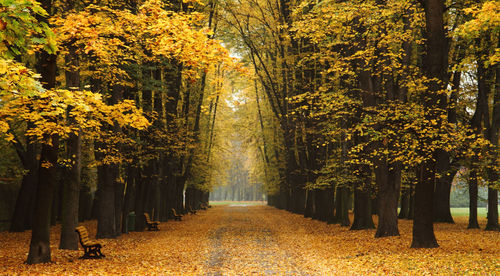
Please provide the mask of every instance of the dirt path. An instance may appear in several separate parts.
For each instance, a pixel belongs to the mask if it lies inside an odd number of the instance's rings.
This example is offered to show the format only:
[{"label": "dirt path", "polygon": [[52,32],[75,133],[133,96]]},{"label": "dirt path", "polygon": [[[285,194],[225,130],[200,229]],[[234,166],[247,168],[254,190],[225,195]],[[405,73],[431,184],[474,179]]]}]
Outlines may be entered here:
[{"label": "dirt path", "polygon": [[284,275],[304,275],[311,274],[311,271],[306,271],[297,265],[286,250],[280,247],[277,241],[275,233],[277,227],[265,217],[269,216],[262,210],[263,207],[225,207],[219,210],[220,214],[213,216],[216,220],[211,223],[218,226],[209,235],[212,242],[210,258],[208,260],[208,275],[225,275],[237,272],[241,272],[247,274]]},{"label": "dirt path", "polygon": [[[234,206],[227,205],[213,207],[206,211],[199,211],[197,215],[185,215],[182,221],[169,221],[160,225],[160,232],[132,232],[111,240],[98,240],[105,245],[103,251],[107,257],[99,260],[80,260],[83,251],[58,250],[60,227],[53,227],[51,231],[51,247],[53,263],[28,266],[23,263],[27,256],[30,232],[18,233],[0,232],[0,275],[20,274],[95,275],[123,274],[130,275],[396,275],[404,274],[415,275],[430,274],[434,275],[467,274],[494,275],[500,271],[500,233],[480,230],[466,230],[467,218],[457,218],[457,225],[435,224],[436,235],[440,245],[439,249],[419,250],[410,249],[411,235],[411,221],[399,220],[401,237],[374,239],[375,230],[351,231],[347,228],[316,221],[266,206]],[[95,236],[96,221],[83,223],[89,230],[91,237]]]}]

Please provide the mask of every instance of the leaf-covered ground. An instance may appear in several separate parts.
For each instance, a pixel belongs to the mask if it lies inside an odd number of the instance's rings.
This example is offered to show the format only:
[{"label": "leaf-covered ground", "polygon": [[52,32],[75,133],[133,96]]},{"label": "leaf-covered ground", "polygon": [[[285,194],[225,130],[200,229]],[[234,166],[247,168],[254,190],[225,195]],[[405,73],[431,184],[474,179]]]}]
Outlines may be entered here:
[{"label": "leaf-covered ground", "polygon": [[[400,220],[401,237],[374,239],[374,230],[354,231],[334,225],[328,225],[266,206],[251,206],[225,205],[214,207],[197,215],[185,216],[181,222],[170,221],[162,224],[159,232],[134,232],[123,235],[114,240],[103,240],[106,258],[99,260],[81,260],[82,250],[77,252],[57,249],[58,244],[59,226],[52,229],[52,253],[53,263],[29,266],[22,263],[26,259],[30,233],[0,233],[0,274],[130,274],[223,275],[312,275],[391,274],[443,274],[472,274],[491,275],[500,273],[500,233],[466,229],[466,218],[459,218],[456,225],[439,224],[435,226],[440,249],[410,249],[411,233],[411,221]],[[89,229],[91,236],[95,236],[96,222],[84,223]]]}]

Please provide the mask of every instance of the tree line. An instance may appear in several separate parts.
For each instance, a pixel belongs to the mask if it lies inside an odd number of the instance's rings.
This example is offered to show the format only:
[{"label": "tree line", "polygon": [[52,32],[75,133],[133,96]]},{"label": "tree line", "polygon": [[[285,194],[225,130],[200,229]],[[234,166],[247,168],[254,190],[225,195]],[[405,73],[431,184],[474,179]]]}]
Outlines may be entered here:
[{"label": "tree line", "polygon": [[[220,90],[217,81],[225,70],[240,70],[227,51],[214,36],[217,26],[214,1],[205,5],[200,1],[47,1],[1,0],[0,5],[0,128],[2,155],[9,159],[2,167],[18,168],[4,171],[7,180],[22,178],[10,225],[11,233],[33,229],[27,263],[50,262],[50,225],[61,222],[60,249],[78,249],[78,237],[74,230],[80,220],[97,219],[97,238],[115,238],[126,231],[129,212],[136,212],[135,230],[141,231],[145,226],[143,213],[148,212],[154,220],[165,221],[173,217],[172,207],[179,212],[199,208],[202,202],[207,202],[211,183],[204,173],[209,167],[217,104],[216,97]],[[202,106],[210,106],[210,110],[202,112]]]},{"label": "tree line", "polygon": [[[255,177],[266,183],[269,205],[329,222],[349,226],[352,230],[375,228],[371,214],[378,214],[376,237],[399,235],[398,218],[413,219],[413,238],[411,246],[417,248],[430,248],[439,246],[433,231],[433,222],[453,223],[450,208],[450,189],[458,170],[466,176],[470,197],[469,228],[479,228],[477,213],[478,186],[486,186],[488,205],[487,230],[498,230],[498,147],[500,118],[499,25],[499,7],[497,1],[385,0],[361,1],[288,1],[251,0],[247,1],[225,1],[223,6],[224,20],[231,27],[225,35],[231,46],[240,50],[242,61],[252,69],[255,78],[247,85],[248,108],[254,115],[247,116],[253,135]],[[354,203],[354,222],[349,221],[348,212],[352,196]]]}]

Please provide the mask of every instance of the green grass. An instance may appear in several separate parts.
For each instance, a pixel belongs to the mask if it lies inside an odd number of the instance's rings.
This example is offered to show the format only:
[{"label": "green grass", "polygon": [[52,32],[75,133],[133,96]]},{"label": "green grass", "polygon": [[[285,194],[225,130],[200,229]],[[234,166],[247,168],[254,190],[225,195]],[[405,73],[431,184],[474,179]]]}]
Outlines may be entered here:
[{"label": "green grass", "polygon": [[[452,216],[457,217],[468,217],[469,215],[469,208],[465,207],[463,208],[451,208],[451,210]],[[487,211],[485,207],[479,207],[478,210],[478,217],[486,217],[487,213]]]}]

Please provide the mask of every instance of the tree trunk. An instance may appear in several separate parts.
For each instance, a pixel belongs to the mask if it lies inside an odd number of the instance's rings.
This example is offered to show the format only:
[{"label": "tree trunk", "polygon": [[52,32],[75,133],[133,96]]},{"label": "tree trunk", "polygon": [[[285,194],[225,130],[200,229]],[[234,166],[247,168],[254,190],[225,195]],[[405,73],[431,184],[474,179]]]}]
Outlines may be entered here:
[{"label": "tree trunk", "polygon": [[[41,150],[39,174],[36,199],[33,226],[29,251],[27,262],[29,264],[46,263],[51,261],[50,242],[50,228],[51,208],[54,192],[54,184],[56,180],[56,166],[58,155],[58,137],[54,135],[49,139],[46,138]],[[46,165],[50,163],[50,167]],[[47,143],[50,140],[51,144]]]},{"label": "tree trunk", "polygon": [[[145,199],[145,195],[147,191],[147,184],[144,177],[142,175],[142,170],[138,169],[135,182],[136,186],[135,209],[134,207],[136,217],[135,220],[135,231],[143,231],[146,226],[145,221],[143,214],[145,212],[144,203]],[[145,173],[148,173],[147,169]]]},{"label": "tree trunk", "polygon": [[136,187],[135,183],[136,175],[136,168],[130,164],[129,164],[127,168],[127,180],[125,196],[123,206],[122,220],[122,224],[121,233],[128,233],[128,226],[130,222],[128,220],[128,215],[132,210],[133,204],[136,194]]},{"label": "tree trunk", "polygon": [[[447,37],[445,31],[444,15],[445,7],[443,0],[421,0],[424,9],[426,26],[425,32],[426,44],[426,50],[423,61],[423,72],[428,79],[427,84],[427,91],[420,96],[424,106],[428,111],[426,118],[428,121],[433,120],[438,120],[438,124],[434,126],[437,130],[442,126],[439,119],[441,114],[439,110],[446,110],[447,106],[446,94],[439,92],[446,89],[447,82],[448,58],[449,50]],[[436,240],[433,229],[433,204],[436,167],[437,152],[434,149],[432,153],[420,166],[420,176],[415,191],[415,208],[414,215],[412,248],[434,248],[439,246]],[[430,137],[426,137],[423,143],[429,147],[435,138]]]},{"label": "tree trunk", "polygon": [[312,196],[312,207],[311,218],[315,220],[319,219],[319,213],[320,195],[321,190],[314,189],[311,194]]},{"label": "tree trunk", "polygon": [[375,237],[399,236],[397,206],[400,192],[401,174],[401,169],[399,165],[389,166],[385,161],[379,161],[375,170],[377,179],[378,189],[378,203],[379,201],[378,214],[379,220],[377,230]]},{"label": "tree trunk", "polygon": [[359,189],[355,189],[354,194],[354,220],[350,229],[350,230],[354,230],[373,229],[375,228],[372,217],[371,210],[371,200],[368,192]]},{"label": "tree trunk", "polygon": [[328,197],[328,201],[327,218],[327,222],[328,224],[332,224],[336,223],[334,212],[335,210],[335,187],[332,187],[327,189]]},{"label": "tree trunk", "polygon": [[442,150],[438,151],[438,155],[436,167],[437,172],[441,174],[436,183],[434,198],[434,222],[454,223],[451,213],[450,208],[450,199],[451,185],[453,180],[454,174],[454,170],[452,170],[450,162],[450,157],[449,153]]},{"label": "tree trunk", "polygon": [[478,181],[477,177],[476,166],[473,164],[470,169],[469,182],[469,218],[468,229],[475,229],[479,228],[478,220],[477,215],[478,190]]},{"label": "tree trunk", "polygon": [[107,238],[116,238],[115,211],[115,190],[114,183],[113,174],[111,166],[106,164],[98,167],[99,183],[98,181],[99,186],[98,195],[99,203],[97,232],[96,239]]},{"label": "tree trunk", "polygon": [[349,199],[350,195],[349,194],[350,192],[348,187],[342,187],[340,188],[341,198],[340,196],[341,200],[340,206],[341,204],[340,217],[340,225],[343,226],[348,226],[350,225],[349,212]]},{"label": "tree trunk", "polygon": [[126,184],[121,181],[117,181],[117,180],[119,176],[119,169],[118,165],[114,165],[112,169],[113,169],[114,191],[114,207],[115,215],[114,213],[115,221],[115,236],[120,236],[122,232],[121,233],[122,225],[122,218],[124,215],[124,211],[123,207],[124,195],[125,185]]},{"label": "tree trunk", "polygon": [[[41,150],[38,174],[38,184],[36,188],[36,196],[31,238],[30,246],[27,261],[28,264],[44,263],[51,261],[50,244],[50,228],[51,210],[55,184],[57,176],[56,168],[58,156],[59,137],[56,135],[46,135],[44,138],[44,143]],[[57,69],[57,56],[42,52],[37,66],[37,70],[41,75],[40,81],[45,89],[51,89],[55,88]],[[50,11],[52,4],[49,0],[45,0],[41,2],[42,6],[45,10]]]},{"label": "tree trunk", "polygon": [[[487,169],[489,182],[488,193],[488,207],[487,224],[485,230],[499,230],[500,228],[499,224],[498,203],[498,191],[491,186],[498,181],[498,173],[494,170],[498,156],[498,146],[500,123],[500,66],[496,66],[495,73],[496,75],[495,92],[493,103],[493,109],[491,123],[487,135],[489,140],[495,148],[491,153],[490,162],[490,168]],[[500,39],[498,43],[500,47]]]},{"label": "tree trunk", "polygon": [[[71,162],[72,167],[67,172],[67,181],[63,183],[62,216],[61,236],[59,248],[63,249],[78,250],[78,236],[74,229],[78,226],[79,210],[79,204],[81,180],[81,163],[82,141],[81,135],[79,132],[70,134],[67,144],[67,157]],[[67,89],[80,89],[80,76],[78,71],[65,71]],[[66,63],[77,68],[79,64],[74,47],[70,47],[68,55],[65,57]],[[68,107],[68,112],[69,122],[73,125],[75,125],[75,120],[71,115],[72,107]]]},{"label": "tree trunk", "polygon": [[412,248],[435,248],[439,246],[435,237],[433,229],[433,196],[435,177],[433,170],[433,162],[429,160],[424,162],[424,163],[419,174],[419,181],[415,189],[415,203],[414,215]]},{"label": "tree trunk", "polygon": [[407,219],[413,220],[414,216],[415,196],[414,185],[410,185],[409,200],[409,204],[408,217]]},{"label": "tree trunk", "polygon": [[92,218],[92,214],[94,195],[93,193],[96,188],[97,184],[97,169],[91,165],[95,162],[94,149],[94,141],[89,139],[82,139],[82,151],[81,160],[82,164],[81,175],[81,182],[79,206],[79,217],[80,222],[91,219]]},{"label": "tree trunk", "polygon": [[68,142],[68,157],[72,162],[72,166],[68,173],[69,173],[68,181],[63,184],[62,217],[61,238],[59,248],[62,249],[78,250],[78,236],[74,229],[78,226],[78,221],[79,193],[80,189],[81,155],[81,137],[77,132],[70,135]]},{"label": "tree trunk", "polygon": [[55,226],[60,218],[61,220],[62,212],[63,188],[63,184],[69,181],[67,179],[66,169],[61,166],[57,166],[57,173],[56,180],[54,188],[54,193],[51,214],[51,226]]},{"label": "tree trunk", "polygon": [[314,190],[307,190],[306,193],[306,207],[304,211],[304,217],[307,218],[311,218],[313,214],[313,204]]},{"label": "tree trunk", "polygon": [[492,188],[488,188],[488,201],[487,220],[487,224],[485,228],[485,230],[497,231],[500,230],[499,224],[498,219],[499,221],[498,206],[498,192],[496,189]]},{"label": "tree trunk", "polygon": [[23,167],[27,172],[23,177],[21,185],[16,202],[13,214],[12,221],[9,231],[12,232],[21,232],[31,228],[33,216],[33,212],[36,193],[36,188],[38,177],[38,171],[39,165],[37,157],[37,152],[38,152],[36,144],[32,143],[28,136],[27,141],[26,151],[17,151],[20,155]]},{"label": "tree trunk", "polygon": [[334,205],[335,209],[334,220],[333,218],[333,223],[340,223],[341,219],[342,207],[342,191],[340,187],[336,187],[335,200]]},{"label": "tree trunk", "polygon": [[[489,128],[489,118],[488,95],[490,91],[489,78],[488,73],[491,73],[485,67],[483,58],[479,52],[477,55],[477,66],[478,92],[476,102],[476,109],[471,119],[471,127],[475,134],[480,134],[483,127]],[[475,154],[471,159],[469,179],[469,221],[468,228],[470,229],[479,228],[477,216],[478,186],[479,154],[479,150],[475,149]],[[477,42],[478,46],[481,45],[481,38]]]},{"label": "tree trunk", "polygon": [[400,219],[405,219],[409,217],[409,208],[410,192],[408,187],[402,189],[400,203],[400,211],[398,217]]},{"label": "tree trunk", "polygon": [[329,189],[324,189],[320,191],[321,196],[319,197],[321,198],[319,206],[319,220],[327,222],[328,221],[329,201],[330,200],[329,195]]},{"label": "tree trunk", "polygon": [[378,195],[375,195],[375,197],[371,199],[372,215],[378,215]]}]

